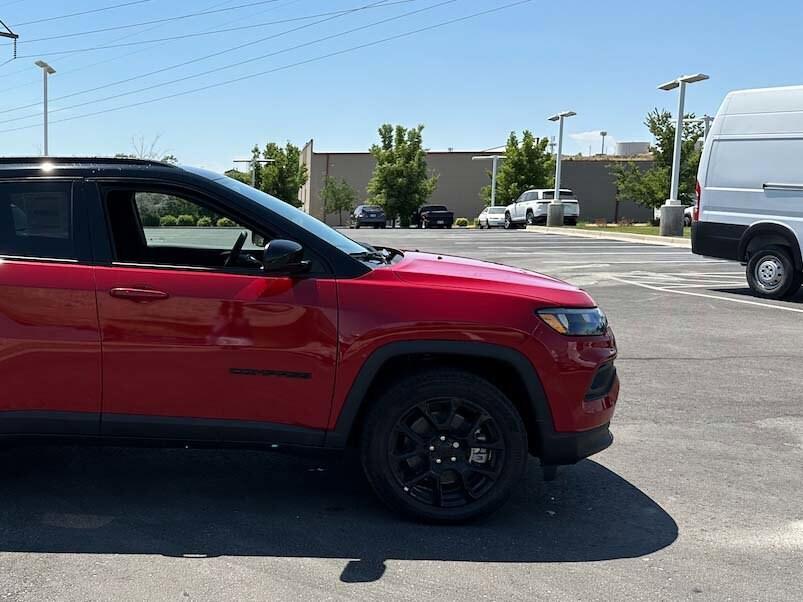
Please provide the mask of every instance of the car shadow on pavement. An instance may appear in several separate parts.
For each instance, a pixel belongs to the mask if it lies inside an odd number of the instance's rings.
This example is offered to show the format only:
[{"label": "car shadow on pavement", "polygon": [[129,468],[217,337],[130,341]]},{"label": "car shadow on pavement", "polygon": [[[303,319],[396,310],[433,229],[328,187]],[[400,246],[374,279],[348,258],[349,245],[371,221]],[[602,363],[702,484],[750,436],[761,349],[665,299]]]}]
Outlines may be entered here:
[{"label": "car shadow on pavement", "polygon": [[418,560],[531,563],[596,561],[648,555],[673,543],[679,534],[676,523],[660,506],[632,484],[590,459],[562,470],[555,481],[544,484],[537,460],[530,463],[526,482],[503,509],[482,522],[450,527],[423,525],[400,518],[385,509],[372,494],[356,462],[348,458],[283,455],[264,452],[57,447],[19,447],[0,452],[0,552],[107,554],[158,554],[201,562],[204,557],[247,556],[342,558],[346,563],[340,579],[347,582],[375,581],[382,577],[386,560]]},{"label": "car shadow on pavement", "polygon": [[[718,287],[709,289],[713,292],[725,293],[752,298],[754,300],[758,302],[765,302],[768,301],[756,296],[750,288],[745,286],[746,287],[734,288]],[[799,304],[803,304],[803,287],[796,294],[791,297],[782,300],[782,301]],[[771,299],[769,302],[772,303]]]}]

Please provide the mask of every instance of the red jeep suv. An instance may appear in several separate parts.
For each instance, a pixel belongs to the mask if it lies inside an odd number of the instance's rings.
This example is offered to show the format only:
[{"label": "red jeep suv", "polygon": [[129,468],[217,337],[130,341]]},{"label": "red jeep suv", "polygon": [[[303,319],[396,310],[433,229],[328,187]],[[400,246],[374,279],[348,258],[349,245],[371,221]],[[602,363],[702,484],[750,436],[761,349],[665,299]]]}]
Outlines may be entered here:
[{"label": "red jeep suv", "polygon": [[573,463],[607,447],[613,439],[608,428],[618,394],[615,342],[604,315],[587,293],[555,279],[523,270],[474,260],[361,245],[288,204],[220,174],[143,160],[84,158],[2,158],[0,162],[0,433],[2,440],[103,441],[121,445],[139,443],[188,446],[295,446],[338,450],[358,446],[366,475],[379,497],[392,508],[428,521],[455,522],[486,514],[500,506],[523,477],[529,453],[548,468]]}]

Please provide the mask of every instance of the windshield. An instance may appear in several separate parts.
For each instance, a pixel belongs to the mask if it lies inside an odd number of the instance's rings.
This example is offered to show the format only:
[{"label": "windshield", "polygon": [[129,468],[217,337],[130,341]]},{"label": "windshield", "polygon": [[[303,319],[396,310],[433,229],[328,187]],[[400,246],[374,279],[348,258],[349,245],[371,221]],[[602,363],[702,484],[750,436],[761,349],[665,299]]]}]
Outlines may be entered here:
[{"label": "windshield", "polygon": [[490,214],[504,214],[505,212],[505,207],[491,207],[487,209]]},{"label": "windshield", "polygon": [[365,205],[367,206],[362,206],[361,209],[367,211],[381,211],[382,209],[381,207],[377,206],[369,205]]},{"label": "windshield", "polygon": [[223,175],[215,181],[261,205],[289,220],[347,254],[365,253],[368,249],[340,233],[319,220],[283,201],[238,181]]},{"label": "windshield", "polygon": [[446,207],[442,205],[428,205],[430,206],[425,206],[421,208],[421,212],[436,211],[447,211]]}]

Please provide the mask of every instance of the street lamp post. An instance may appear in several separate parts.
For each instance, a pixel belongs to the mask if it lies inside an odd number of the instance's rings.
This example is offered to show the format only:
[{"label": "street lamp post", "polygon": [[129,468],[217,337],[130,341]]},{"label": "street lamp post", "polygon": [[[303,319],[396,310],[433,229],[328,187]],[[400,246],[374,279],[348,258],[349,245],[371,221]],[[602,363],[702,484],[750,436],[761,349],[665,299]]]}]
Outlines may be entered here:
[{"label": "street lamp post", "polygon": [[41,68],[43,72],[43,109],[44,143],[43,156],[48,156],[48,76],[57,73],[49,64],[41,60],[35,62],[36,66]]},{"label": "street lamp post", "polygon": [[547,221],[547,226],[562,226],[564,219],[563,205],[560,199],[561,170],[562,147],[564,124],[564,119],[577,115],[572,111],[564,111],[548,118],[550,121],[559,122],[559,133],[556,157],[555,188],[554,197],[548,206]]},{"label": "street lamp post", "polygon": [[605,138],[608,134],[607,131],[600,131],[600,135],[602,139],[601,148],[601,154],[605,156]]},{"label": "street lamp post", "polygon": [[491,206],[495,206],[497,173],[499,161],[506,157],[503,155],[493,155],[489,156],[476,156],[472,157],[472,161],[487,160],[492,160],[492,174],[491,197]]},{"label": "street lamp post", "polygon": [[265,159],[251,158],[253,159],[241,160],[233,160],[233,163],[245,163],[249,164],[251,168],[252,182],[252,187],[256,189],[256,168],[258,164],[270,164],[275,163],[275,159]]},{"label": "street lamp post", "polygon": [[679,187],[681,152],[684,114],[685,94],[686,85],[709,79],[708,75],[699,73],[691,75],[685,75],[663,84],[657,89],[669,91],[679,87],[678,108],[674,145],[672,171],[670,189],[670,197],[660,209],[660,236],[683,236],[683,224],[684,210],[679,198]]}]

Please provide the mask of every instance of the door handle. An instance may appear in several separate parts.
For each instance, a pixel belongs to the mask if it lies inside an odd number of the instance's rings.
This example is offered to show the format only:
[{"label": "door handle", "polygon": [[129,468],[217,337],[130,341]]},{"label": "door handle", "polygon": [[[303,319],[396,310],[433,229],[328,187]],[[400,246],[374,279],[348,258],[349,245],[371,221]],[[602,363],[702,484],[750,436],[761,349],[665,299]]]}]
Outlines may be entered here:
[{"label": "door handle", "polygon": [[166,299],[170,296],[167,292],[150,289],[128,288],[112,288],[109,293],[112,297],[142,302],[156,300]]}]

